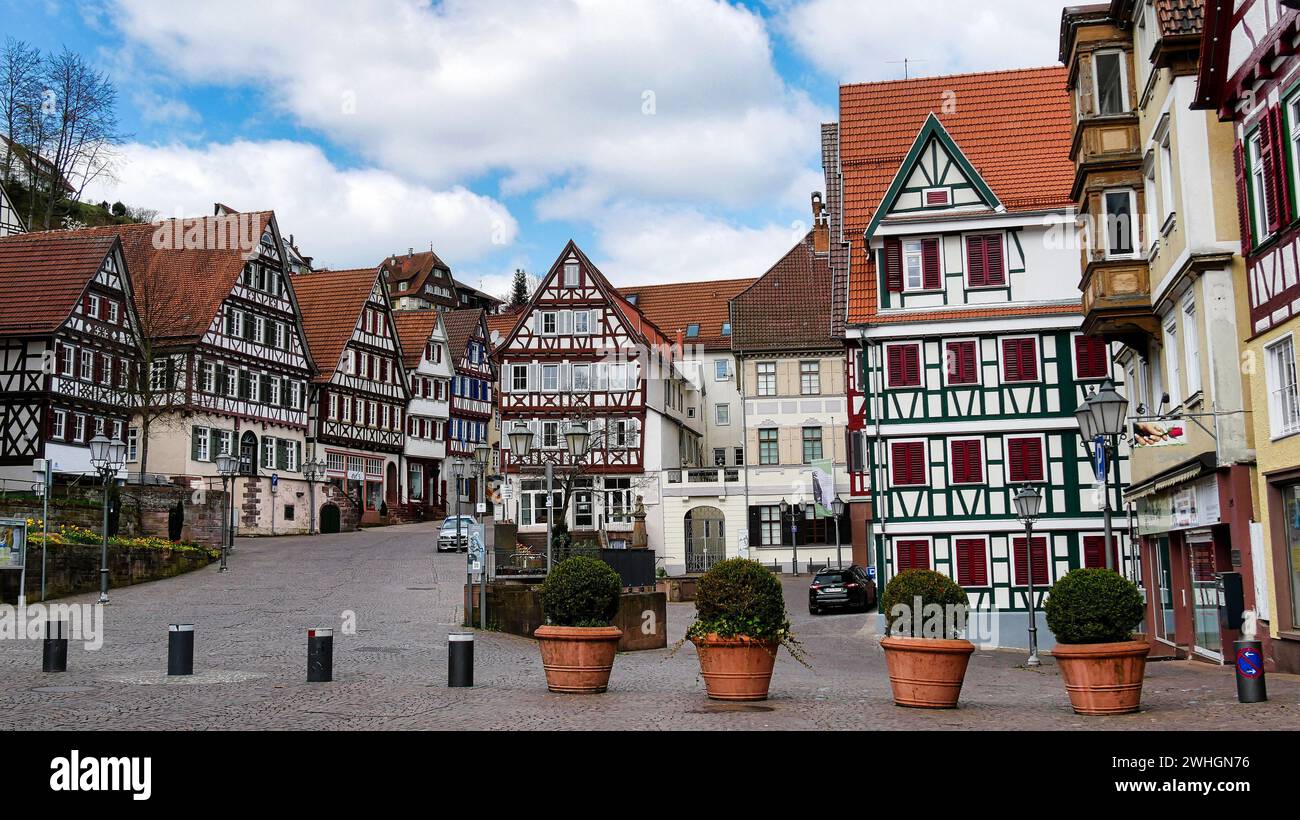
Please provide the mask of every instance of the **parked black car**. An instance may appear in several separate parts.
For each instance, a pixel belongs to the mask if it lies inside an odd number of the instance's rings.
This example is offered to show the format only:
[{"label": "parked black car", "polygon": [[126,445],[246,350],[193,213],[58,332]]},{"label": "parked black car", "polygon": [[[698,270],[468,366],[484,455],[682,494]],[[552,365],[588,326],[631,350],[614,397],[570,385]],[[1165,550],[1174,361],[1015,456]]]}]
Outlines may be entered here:
[{"label": "parked black car", "polygon": [[809,588],[809,614],[816,615],[831,608],[843,608],[865,611],[875,606],[877,602],[877,591],[875,582],[868,576],[866,570],[855,565],[845,568],[826,568],[817,573]]}]

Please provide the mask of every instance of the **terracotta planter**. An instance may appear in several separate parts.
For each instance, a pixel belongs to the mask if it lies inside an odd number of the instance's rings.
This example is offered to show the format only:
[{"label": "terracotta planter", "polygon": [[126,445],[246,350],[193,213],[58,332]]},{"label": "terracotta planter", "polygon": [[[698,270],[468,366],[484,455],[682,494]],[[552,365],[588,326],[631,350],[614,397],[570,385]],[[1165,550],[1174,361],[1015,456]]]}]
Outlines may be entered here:
[{"label": "terracotta planter", "polygon": [[975,648],[971,641],[886,636],[880,641],[885,654],[895,703],[900,706],[927,708],[953,708],[957,706],[969,659]]},{"label": "terracotta planter", "polygon": [[551,692],[582,694],[602,693],[606,691],[619,641],[623,633],[619,627],[564,627],[547,625],[539,627],[534,634],[539,644],[548,687]]},{"label": "terracotta planter", "polygon": [[734,701],[753,701],[767,699],[778,646],[778,641],[760,641],[744,636],[721,638],[716,633],[691,639],[697,650],[702,675],[705,681],[708,696],[712,699]]},{"label": "terracotta planter", "polygon": [[1112,643],[1067,645],[1058,643],[1051,654],[1056,659],[1074,710],[1079,715],[1115,715],[1135,712],[1139,709],[1146,661],[1150,648],[1148,643],[1141,641],[1124,641]]}]

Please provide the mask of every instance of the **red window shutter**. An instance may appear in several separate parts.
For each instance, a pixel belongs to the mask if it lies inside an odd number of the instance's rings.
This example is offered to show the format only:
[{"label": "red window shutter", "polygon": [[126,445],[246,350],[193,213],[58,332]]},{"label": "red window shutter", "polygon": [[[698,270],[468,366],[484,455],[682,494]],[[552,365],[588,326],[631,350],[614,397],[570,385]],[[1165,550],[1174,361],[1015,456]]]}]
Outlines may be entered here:
[{"label": "red window shutter", "polygon": [[1096,337],[1078,336],[1075,339],[1075,350],[1076,372],[1077,377],[1086,379],[1105,378],[1109,373],[1109,353],[1107,343],[1102,339]]},{"label": "red window shutter", "polygon": [[903,348],[903,374],[906,386],[919,386],[921,382],[920,349],[919,345],[910,345]]},{"label": "red window shutter", "polygon": [[898,485],[905,485],[910,483],[910,465],[909,460],[910,452],[905,444],[896,443],[892,445],[891,452],[893,467],[893,484]]},{"label": "red window shutter", "polygon": [[[1030,550],[1032,557],[1034,585],[1038,587],[1044,587],[1048,585],[1048,567],[1046,541],[1044,537],[1037,537],[1032,538],[1032,546]],[[1020,586],[1027,586],[1029,562],[1026,556],[1026,541],[1024,537],[1018,537],[1012,540],[1015,553],[1015,585]]]},{"label": "red window shutter", "polygon": [[888,380],[890,386],[901,386],[903,381],[903,354],[904,348],[897,346],[892,346],[887,348],[887,358]]},{"label": "red window shutter", "polygon": [[1249,254],[1253,244],[1250,213],[1251,205],[1247,187],[1244,149],[1242,144],[1238,143],[1234,146],[1234,155],[1239,221],[1239,227],[1241,238],[1241,250],[1243,257]]},{"label": "red window shutter", "polygon": [[[1088,568],[1105,568],[1106,562],[1104,551],[1104,536],[1096,535],[1083,537],[1083,567]],[[1112,536],[1111,543],[1111,549],[1113,566],[1119,567],[1118,542],[1116,538]]]},{"label": "red window shutter", "polygon": [[927,466],[925,462],[924,444],[920,442],[894,442],[891,447],[891,452],[893,483],[900,486],[921,485],[925,483]]},{"label": "red window shutter", "polygon": [[982,287],[988,285],[988,269],[985,251],[985,238],[981,236],[968,236],[966,241],[968,272],[968,282],[971,287]]},{"label": "red window shutter", "polygon": [[951,442],[951,456],[953,464],[953,479],[955,483],[980,483],[983,479],[982,463],[979,442],[975,440],[960,440]]},{"label": "red window shutter", "polygon": [[1289,165],[1286,146],[1287,142],[1283,115],[1281,107],[1276,107],[1270,111],[1268,120],[1270,124],[1270,134],[1273,144],[1273,149],[1278,175],[1276,183],[1278,206],[1277,221],[1280,229],[1291,221],[1291,202]]},{"label": "red window shutter", "polygon": [[978,381],[976,365],[976,344],[972,341],[947,343],[947,357],[948,379],[950,384],[970,384]]},{"label": "red window shutter", "polygon": [[905,540],[897,542],[898,562],[897,572],[912,569],[928,569],[930,565],[929,558],[929,543],[924,540]]},{"label": "red window shutter", "polygon": [[956,539],[957,567],[957,580],[960,586],[988,586],[988,576],[985,541],[981,539]]},{"label": "red window shutter", "polygon": [[1272,114],[1271,110],[1265,114],[1260,126],[1260,151],[1264,174],[1264,187],[1263,198],[1267,205],[1268,215],[1267,229],[1269,234],[1276,233],[1282,226],[1280,195],[1278,182],[1280,178],[1279,160],[1276,149],[1276,142],[1273,135]]},{"label": "red window shutter", "polygon": [[986,284],[990,286],[1006,285],[1005,271],[1005,258],[1002,235],[998,234],[984,236],[984,251],[986,263]]},{"label": "red window shutter", "polygon": [[1036,342],[1032,339],[1003,339],[1004,380],[1013,382],[1020,381],[1032,381],[1037,379]]},{"label": "red window shutter", "polygon": [[923,261],[923,277],[925,290],[936,290],[942,287],[939,252],[939,240],[931,238],[922,241]]},{"label": "red window shutter", "polygon": [[901,240],[896,238],[885,238],[884,248],[886,288],[890,292],[902,292],[904,288],[904,282]]},{"label": "red window shutter", "polygon": [[1043,458],[1041,440],[1037,438],[1011,438],[1007,440],[1008,480],[1013,483],[1043,481]]}]

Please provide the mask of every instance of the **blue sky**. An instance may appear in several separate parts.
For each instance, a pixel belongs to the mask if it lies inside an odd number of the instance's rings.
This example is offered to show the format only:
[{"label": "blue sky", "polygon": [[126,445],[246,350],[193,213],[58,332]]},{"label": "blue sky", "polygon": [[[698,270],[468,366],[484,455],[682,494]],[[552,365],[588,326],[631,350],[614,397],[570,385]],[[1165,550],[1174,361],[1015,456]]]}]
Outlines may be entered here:
[{"label": "blue sky", "polygon": [[0,32],[51,51],[68,46],[111,75],[120,91],[122,125],[129,134],[114,181],[97,186],[91,196],[155,209],[164,215],[207,213],[215,200],[243,209],[275,208],[283,230],[320,264],[336,268],[373,265],[390,252],[433,246],[463,280],[502,293],[514,268],[544,273],[569,237],[575,238],[617,285],[759,275],[807,230],[809,192],[821,189],[818,125],[835,119],[838,83],[899,78],[903,57],[917,61],[912,74],[932,75],[1054,63],[1061,4],[1050,0],[1003,0],[977,8],[966,0],[903,4],[892,0],[781,0],[728,3],[717,0],[486,0],[317,2],[104,0],[77,3],[0,0]]}]

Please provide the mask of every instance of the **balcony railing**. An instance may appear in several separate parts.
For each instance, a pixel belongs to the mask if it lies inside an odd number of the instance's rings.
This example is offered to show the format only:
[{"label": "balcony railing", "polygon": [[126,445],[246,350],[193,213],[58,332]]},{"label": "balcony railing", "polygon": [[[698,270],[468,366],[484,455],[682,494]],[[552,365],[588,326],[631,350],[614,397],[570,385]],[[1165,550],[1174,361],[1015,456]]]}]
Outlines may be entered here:
[{"label": "balcony railing", "polygon": [[684,479],[686,484],[704,484],[735,483],[740,481],[740,470],[736,468],[710,468],[706,469],[671,470],[667,471],[667,479],[669,484],[682,484]]}]

